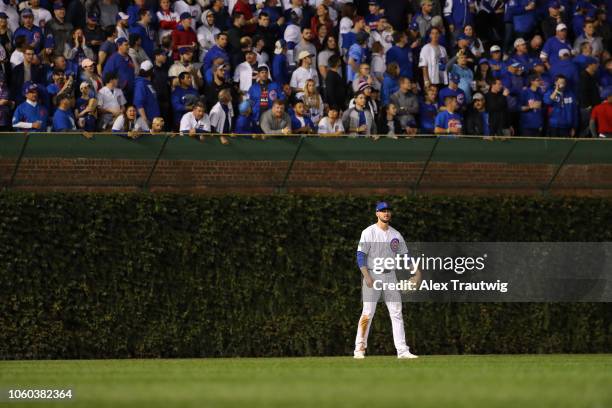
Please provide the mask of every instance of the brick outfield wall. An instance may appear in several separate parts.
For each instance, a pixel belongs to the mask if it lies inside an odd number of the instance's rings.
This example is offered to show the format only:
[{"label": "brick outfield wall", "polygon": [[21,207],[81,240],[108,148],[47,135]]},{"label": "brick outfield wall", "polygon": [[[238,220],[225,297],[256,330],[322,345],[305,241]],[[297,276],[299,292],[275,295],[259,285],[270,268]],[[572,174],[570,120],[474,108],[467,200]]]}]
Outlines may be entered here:
[{"label": "brick outfield wall", "polygon": [[[14,178],[15,160],[0,159],[0,185],[4,188],[33,191],[133,191],[176,192],[214,194],[227,193],[264,194],[281,192],[315,194],[351,193],[356,194],[411,194],[425,163],[383,162],[295,162],[289,177],[283,185],[290,162],[284,161],[159,161],[147,188],[143,188],[153,166],[153,160],[64,159],[47,158],[42,159],[23,159]],[[557,169],[557,165],[535,164],[473,163],[436,163],[429,164],[419,185],[418,193],[448,194],[540,194]],[[565,194],[587,196],[612,196],[612,165],[566,165],[559,172],[549,192],[553,194]]]}]

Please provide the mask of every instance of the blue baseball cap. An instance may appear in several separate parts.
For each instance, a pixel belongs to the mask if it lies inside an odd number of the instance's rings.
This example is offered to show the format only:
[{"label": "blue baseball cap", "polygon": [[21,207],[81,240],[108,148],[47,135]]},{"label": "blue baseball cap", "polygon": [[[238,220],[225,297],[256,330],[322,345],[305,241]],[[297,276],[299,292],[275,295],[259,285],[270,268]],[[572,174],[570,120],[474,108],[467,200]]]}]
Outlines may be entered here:
[{"label": "blue baseball cap", "polygon": [[129,41],[127,39],[123,37],[119,37],[115,42],[117,46],[119,46]]},{"label": "blue baseball cap", "polygon": [[489,65],[489,62],[487,58],[481,58],[478,63],[479,65],[481,64],[485,64]]},{"label": "blue baseball cap", "polygon": [[391,206],[386,202],[385,201],[381,201],[376,204],[376,212],[381,211],[387,209],[391,210]]},{"label": "blue baseball cap", "polygon": [[177,48],[179,49],[178,50],[179,54],[184,54],[189,52],[193,52],[193,50],[191,46],[181,46]]},{"label": "blue baseball cap", "polygon": [[470,39],[466,34],[462,33],[457,36],[457,41],[462,40],[470,40]]},{"label": "blue baseball cap", "polygon": [[38,92],[39,88],[36,84],[29,81],[25,83],[23,87],[24,95],[30,92]]},{"label": "blue baseball cap", "polygon": [[409,25],[409,30],[414,31],[419,31],[418,23],[415,21],[411,21]]},{"label": "blue baseball cap", "polygon": [[550,0],[548,3],[548,8],[559,9],[561,8],[561,5],[559,1],[557,0]]},{"label": "blue baseball cap", "polygon": [[58,2],[54,2],[53,6],[53,10],[56,10],[65,9],[65,8],[62,2],[60,1]]},{"label": "blue baseball cap", "polygon": [[24,16],[33,16],[33,13],[31,9],[27,8],[26,8],[22,10],[21,14],[22,18]]},{"label": "blue baseball cap", "polygon": [[246,100],[242,102],[241,103],[239,106],[239,110],[240,114],[243,114],[247,112],[250,107],[251,109],[251,105],[249,101]]},{"label": "blue baseball cap", "polygon": [[192,19],[192,17],[191,13],[187,12],[182,12],[180,16],[180,20],[191,19]]}]

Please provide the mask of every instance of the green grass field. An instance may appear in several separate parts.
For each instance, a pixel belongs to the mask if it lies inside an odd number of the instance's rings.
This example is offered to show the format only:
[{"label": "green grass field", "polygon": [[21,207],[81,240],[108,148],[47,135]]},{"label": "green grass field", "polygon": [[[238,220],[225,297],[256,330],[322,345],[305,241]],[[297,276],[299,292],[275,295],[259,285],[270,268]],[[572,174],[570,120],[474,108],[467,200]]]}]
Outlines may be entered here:
[{"label": "green grass field", "polygon": [[507,355],[503,356],[425,356],[415,360],[398,360],[393,357],[369,357],[364,360],[355,360],[349,357],[313,358],[151,360],[43,361],[0,361],[0,387],[3,391],[2,401],[6,402],[6,389],[10,387],[31,388],[74,388],[73,402],[42,403],[38,402],[0,403],[4,406],[27,407],[55,406],[80,407],[291,407],[437,407],[510,407],[514,408],[571,407],[612,408],[612,355]]}]

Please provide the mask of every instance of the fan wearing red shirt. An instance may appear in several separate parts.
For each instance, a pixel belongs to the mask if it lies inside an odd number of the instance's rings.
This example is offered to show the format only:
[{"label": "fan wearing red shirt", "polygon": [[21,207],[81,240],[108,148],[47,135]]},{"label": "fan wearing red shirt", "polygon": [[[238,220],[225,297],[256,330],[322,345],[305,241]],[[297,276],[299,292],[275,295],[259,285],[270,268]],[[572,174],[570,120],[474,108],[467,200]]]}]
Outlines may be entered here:
[{"label": "fan wearing red shirt", "polygon": [[590,128],[593,137],[612,137],[612,86],[609,86],[602,91],[602,96],[605,100],[594,108],[591,113]]},{"label": "fan wearing red shirt", "polygon": [[238,0],[234,7],[232,14],[238,12],[244,15],[246,22],[245,26],[243,28],[244,34],[254,34],[257,27],[257,21],[253,14],[251,10],[250,5],[248,0]]},{"label": "fan wearing red shirt", "polygon": [[192,18],[191,13],[185,12],[180,15],[180,22],[172,32],[173,50],[173,56],[176,61],[179,57],[178,49],[184,46],[188,46],[195,50],[198,44],[197,40],[197,36],[194,30],[191,28]]}]

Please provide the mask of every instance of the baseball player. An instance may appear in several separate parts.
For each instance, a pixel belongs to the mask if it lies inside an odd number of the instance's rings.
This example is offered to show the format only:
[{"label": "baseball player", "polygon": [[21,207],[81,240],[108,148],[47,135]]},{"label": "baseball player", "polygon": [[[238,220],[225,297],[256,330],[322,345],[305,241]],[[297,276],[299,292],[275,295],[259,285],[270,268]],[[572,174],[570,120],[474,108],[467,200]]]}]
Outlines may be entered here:
[{"label": "baseball player", "polygon": [[[409,253],[406,244],[401,234],[389,225],[391,218],[391,208],[387,202],[379,202],[376,206],[376,212],[377,222],[363,230],[357,250],[357,262],[363,276],[362,288],[363,296],[363,310],[358,324],[354,354],[354,358],[359,359],[365,358],[368,334],[381,292],[382,283],[397,283],[395,269],[385,269],[381,272],[375,273],[375,263],[377,258],[395,258],[397,254],[401,255]],[[382,290],[392,323],[393,336],[398,358],[403,359],[411,359],[419,357],[410,352],[405,340],[405,336],[400,292],[395,290]],[[420,278],[420,271],[417,270],[412,280],[418,282]],[[375,280],[380,282],[375,285]]]}]

